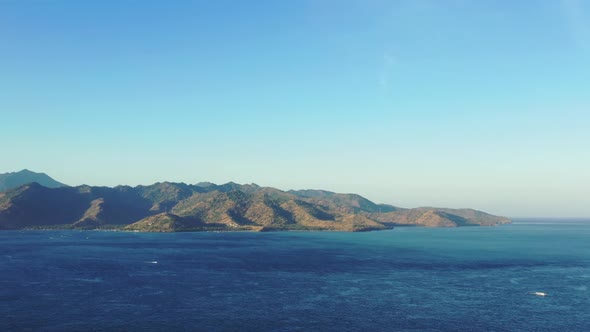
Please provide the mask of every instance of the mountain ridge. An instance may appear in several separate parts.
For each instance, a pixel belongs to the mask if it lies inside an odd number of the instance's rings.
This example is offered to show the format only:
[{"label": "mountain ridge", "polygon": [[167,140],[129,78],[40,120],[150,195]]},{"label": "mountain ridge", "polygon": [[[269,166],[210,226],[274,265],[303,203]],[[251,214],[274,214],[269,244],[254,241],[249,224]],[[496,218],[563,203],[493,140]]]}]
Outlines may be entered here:
[{"label": "mountain ridge", "polygon": [[294,190],[284,191],[270,187],[263,187],[253,184],[230,183],[219,185],[211,183],[193,185],[183,183],[159,182],[151,185],[104,187],[86,186],[49,188],[36,183],[26,184],[0,194],[0,229],[55,228],[91,229],[114,228],[132,231],[159,231],[163,232],[209,230],[247,230],[258,231],[281,230],[312,230],[363,231],[389,229],[396,226],[451,227],[464,226],[490,226],[509,223],[509,219],[470,209],[453,209],[426,207],[410,209],[375,203],[357,194],[344,194],[321,190]]},{"label": "mountain ridge", "polygon": [[38,173],[31,171],[27,169],[22,170],[17,172],[12,172],[0,174],[0,193],[12,189],[14,189],[26,184],[35,182],[40,184],[46,187],[53,188],[62,187],[66,186],[66,185],[55,180],[44,173]]}]

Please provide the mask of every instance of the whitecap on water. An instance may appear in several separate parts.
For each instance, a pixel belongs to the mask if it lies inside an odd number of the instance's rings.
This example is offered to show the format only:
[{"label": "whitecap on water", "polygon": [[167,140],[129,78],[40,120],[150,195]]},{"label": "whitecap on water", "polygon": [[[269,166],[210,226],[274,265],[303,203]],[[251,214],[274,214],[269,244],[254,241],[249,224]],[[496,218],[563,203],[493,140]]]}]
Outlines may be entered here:
[{"label": "whitecap on water", "polygon": [[93,283],[99,283],[103,282],[103,279],[101,278],[71,278],[73,279],[69,279],[69,280],[82,282]]},{"label": "whitecap on water", "polygon": [[525,279],[523,278],[511,278],[510,281],[510,283],[515,284],[519,284],[519,280]]}]

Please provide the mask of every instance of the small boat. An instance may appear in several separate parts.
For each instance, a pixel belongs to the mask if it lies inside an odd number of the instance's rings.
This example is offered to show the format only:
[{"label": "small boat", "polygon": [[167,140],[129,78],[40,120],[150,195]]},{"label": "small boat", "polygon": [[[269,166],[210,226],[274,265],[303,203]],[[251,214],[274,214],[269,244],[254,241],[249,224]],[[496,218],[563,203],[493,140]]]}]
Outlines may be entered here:
[{"label": "small boat", "polygon": [[547,296],[547,294],[543,292],[533,292],[532,294],[537,296],[541,296],[542,297]]}]

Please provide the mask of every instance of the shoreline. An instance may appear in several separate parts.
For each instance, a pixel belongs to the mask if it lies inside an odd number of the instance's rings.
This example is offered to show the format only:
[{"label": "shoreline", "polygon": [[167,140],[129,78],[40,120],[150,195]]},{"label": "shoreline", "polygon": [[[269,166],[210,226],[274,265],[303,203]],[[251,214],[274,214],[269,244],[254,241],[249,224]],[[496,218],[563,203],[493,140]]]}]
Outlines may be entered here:
[{"label": "shoreline", "polygon": [[[263,229],[253,229],[249,228],[239,229],[193,229],[170,231],[156,231],[132,230],[120,228],[96,228],[92,229],[61,227],[37,228],[7,229],[0,229],[0,232],[9,231],[7,232],[40,231],[65,231],[88,232],[114,232],[137,233],[199,233],[203,232],[208,233],[239,233],[243,232],[260,233],[289,232],[329,232],[352,233],[360,233],[386,231],[390,231],[399,228],[441,229],[470,228],[479,227],[486,228],[510,225],[515,223],[510,223],[506,224],[486,225],[476,225],[456,226],[452,227],[446,226],[437,226],[407,225],[395,225],[391,227],[380,229],[375,228],[354,230],[322,229],[283,229],[279,228]],[[517,224],[532,224],[530,223],[516,223]]]}]

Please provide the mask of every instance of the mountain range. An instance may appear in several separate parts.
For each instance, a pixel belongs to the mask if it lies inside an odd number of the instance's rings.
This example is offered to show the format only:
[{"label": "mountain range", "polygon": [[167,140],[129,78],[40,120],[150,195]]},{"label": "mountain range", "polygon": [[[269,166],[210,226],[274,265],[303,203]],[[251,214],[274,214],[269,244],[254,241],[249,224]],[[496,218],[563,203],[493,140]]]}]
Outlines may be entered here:
[{"label": "mountain range", "polygon": [[42,175],[43,185],[36,181],[24,184],[0,193],[0,229],[41,229],[56,228],[89,229],[119,229],[133,231],[168,232],[210,230],[247,230],[260,231],[283,230],[316,230],[361,231],[388,229],[397,226],[453,227],[460,226],[490,226],[509,223],[509,219],[470,209],[452,209],[425,207],[410,209],[375,203],[357,194],[342,194],[321,190],[294,190],[286,191],[254,184],[237,184],[232,182],[221,185],[206,182],[193,185],[182,183],[161,182],[146,186],[128,186],[106,187],[86,186],[68,187],[48,177],[49,181]]}]

